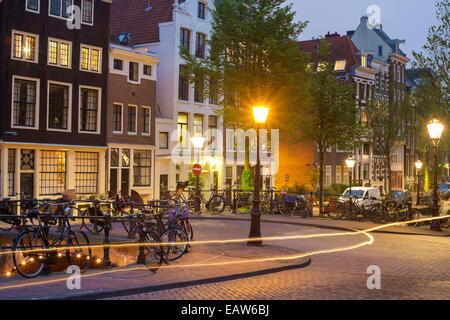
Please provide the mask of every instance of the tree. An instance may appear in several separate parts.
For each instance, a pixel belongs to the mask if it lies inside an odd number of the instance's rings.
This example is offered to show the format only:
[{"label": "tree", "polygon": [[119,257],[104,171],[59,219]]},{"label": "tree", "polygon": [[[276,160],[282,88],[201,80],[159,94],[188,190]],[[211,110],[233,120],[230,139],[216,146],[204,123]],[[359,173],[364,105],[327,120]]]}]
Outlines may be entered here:
[{"label": "tree", "polygon": [[[448,132],[450,121],[450,111],[449,102],[450,94],[449,90],[450,50],[450,0],[442,0],[436,3],[436,14],[439,24],[430,28],[428,32],[427,41],[423,48],[423,52],[413,52],[414,59],[413,66],[422,70],[422,76],[417,87],[413,93],[414,107],[416,111],[416,144],[418,156],[425,159],[425,176],[427,181],[428,173],[428,160],[432,158],[432,144],[429,138],[426,125],[431,120],[435,118],[444,123]],[[449,159],[450,149],[450,134],[444,132],[440,145],[440,156]]]},{"label": "tree", "polygon": [[[324,183],[323,178],[325,154],[330,147],[339,146],[340,149],[352,150],[354,146],[359,140],[361,132],[361,127],[358,121],[356,104],[354,98],[354,87],[350,84],[337,79],[333,70],[334,65],[330,62],[330,53],[329,49],[330,45],[325,40],[321,40],[319,45],[318,60],[319,61],[316,67],[308,72],[310,97],[308,103],[299,104],[298,112],[301,116],[298,120],[298,131],[300,140],[313,141],[317,144],[319,159],[319,176],[320,206],[323,202],[323,197]],[[301,96],[297,99],[302,100]]]},{"label": "tree", "polygon": [[[295,14],[292,10],[292,5],[285,5],[285,0],[217,0],[212,15],[212,30],[211,39],[207,41],[210,53],[204,58],[199,58],[183,49],[182,56],[186,61],[185,75],[195,84],[195,79],[203,79],[205,83],[201,88],[205,96],[218,97],[218,111],[224,118],[225,126],[231,125],[245,130],[253,127],[252,107],[256,105],[264,105],[270,108],[268,126],[288,131],[295,122],[295,107],[298,103],[291,94],[293,86],[298,87],[297,83],[303,83],[302,79],[308,56],[299,51],[297,40],[307,23],[294,22]],[[248,171],[248,152],[246,152],[246,171]],[[249,143],[245,144],[247,151]]]},{"label": "tree", "polygon": [[367,119],[365,126],[369,139],[373,146],[373,152],[383,160],[385,171],[385,187],[389,198],[392,192],[392,170],[391,165],[393,153],[405,136],[406,126],[410,117],[411,108],[410,99],[406,97],[401,100],[384,101],[370,100],[366,106],[365,111]]}]

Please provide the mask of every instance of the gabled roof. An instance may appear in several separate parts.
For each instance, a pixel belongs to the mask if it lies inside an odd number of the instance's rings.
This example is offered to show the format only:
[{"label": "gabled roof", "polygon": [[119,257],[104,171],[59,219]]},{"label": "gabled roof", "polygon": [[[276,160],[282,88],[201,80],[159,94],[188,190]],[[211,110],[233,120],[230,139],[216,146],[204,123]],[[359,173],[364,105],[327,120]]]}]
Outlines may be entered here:
[{"label": "gabled roof", "polygon": [[428,76],[435,77],[434,71],[430,68],[426,69],[422,68],[417,68],[419,69],[407,69],[406,72],[406,87],[409,89],[413,89],[419,86],[421,78],[425,77],[423,76]]},{"label": "gabled roof", "polygon": [[[346,60],[346,72],[351,73],[353,66],[359,66],[360,64],[357,54],[360,52],[352,41],[349,36],[340,36],[336,34],[334,35],[328,36],[322,40],[324,40],[330,43],[331,59],[332,63],[338,60]],[[299,43],[300,50],[311,53],[311,62],[316,63],[318,62],[318,48],[319,44],[322,39],[314,39],[315,40],[301,41]]]},{"label": "gabled roof", "polygon": [[394,53],[398,53],[404,56],[406,56],[406,54],[396,45],[399,44],[405,43],[405,40],[394,39],[390,39],[387,35],[382,29],[374,28],[375,33],[387,44],[390,46]]},{"label": "gabled roof", "polygon": [[173,8],[174,1],[180,3],[185,1],[183,0],[180,1],[176,0],[150,0],[151,10],[147,11],[149,0],[113,0],[111,7],[111,29],[112,35],[116,38],[122,33],[129,32],[131,36],[131,42],[134,44],[138,44],[156,42],[160,41],[158,24],[172,21],[173,17]]}]

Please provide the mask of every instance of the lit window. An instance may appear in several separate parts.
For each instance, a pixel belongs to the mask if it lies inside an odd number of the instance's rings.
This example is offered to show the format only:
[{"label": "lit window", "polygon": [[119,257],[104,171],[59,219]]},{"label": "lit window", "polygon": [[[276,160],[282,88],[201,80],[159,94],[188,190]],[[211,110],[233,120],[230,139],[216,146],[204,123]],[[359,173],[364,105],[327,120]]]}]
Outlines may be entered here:
[{"label": "lit window", "polygon": [[75,152],[75,186],[77,193],[82,194],[93,194],[97,193],[98,177],[98,166],[99,168],[98,159],[98,153],[94,152]]},{"label": "lit window", "polygon": [[70,43],[63,42],[60,40],[54,39],[49,40],[48,59],[48,63],[52,65],[60,66],[65,67],[70,67],[71,47]]},{"label": "lit window", "polygon": [[367,57],[366,55],[362,55],[361,58],[361,66],[363,67],[367,67]]},{"label": "lit window", "polygon": [[321,62],[319,62],[317,67],[317,71],[320,72],[325,71],[327,66],[326,65],[325,63]]},{"label": "lit window", "polygon": [[341,71],[345,70],[346,64],[346,60],[337,60],[335,63],[335,65],[334,70],[337,71]]},{"label": "lit window", "polygon": [[81,48],[80,69],[85,71],[100,72],[101,68],[101,54],[102,52],[100,48],[90,47],[82,44]]},{"label": "lit window", "polygon": [[57,194],[63,192],[66,188],[66,165],[67,153],[64,151],[47,151],[41,150],[40,155],[40,191],[40,195],[52,195]]},{"label": "lit window", "polygon": [[183,148],[187,148],[187,141],[188,121],[188,114],[186,113],[178,113],[178,143],[179,147]]},{"label": "lit window", "polygon": [[12,58],[16,60],[20,60],[34,62],[38,62],[38,47],[36,44],[38,41],[38,36],[36,35],[15,31],[13,31],[13,35],[12,37],[14,40],[12,47]]}]

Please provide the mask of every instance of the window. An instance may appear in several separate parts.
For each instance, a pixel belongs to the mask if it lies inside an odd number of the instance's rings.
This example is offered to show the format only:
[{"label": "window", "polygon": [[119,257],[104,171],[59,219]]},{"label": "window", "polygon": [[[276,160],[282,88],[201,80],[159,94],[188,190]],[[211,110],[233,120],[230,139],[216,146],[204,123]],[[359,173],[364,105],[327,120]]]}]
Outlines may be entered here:
[{"label": "window", "polygon": [[20,169],[23,170],[34,170],[34,150],[20,149]]},{"label": "window", "polygon": [[178,144],[180,148],[187,148],[187,143],[188,123],[188,114],[186,113],[178,113],[178,129],[177,127],[178,135]]},{"label": "window", "polygon": [[75,152],[75,184],[76,190],[78,194],[93,194],[97,193],[98,179],[98,153],[94,152]]},{"label": "window", "polygon": [[363,179],[369,179],[369,163],[368,165],[367,163],[363,165]]},{"label": "window", "polygon": [[89,132],[98,132],[99,126],[99,90],[84,88],[80,88],[80,131]]},{"label": "window", "polygon": [[367,67],[367,57],[366,55],[362,55],[361,58],[361,66],[363,67]]},{"label": "window", "polygon": [[151,150],[134,150],[134,186],[151,186]]},{"label": "window", "polygon": [[349,168],[346,166],[344,166],[343,169],[343,184],[349,184]]},{"label": "window", "polygon": [[68,128],[69,102],[70,92],[70,87],[66,85],[62,85],[58,84],[50,83],[48,89],[49,90],[48,97],[48,129],[67,130]]},{"label": "window", "polygon": [[137,82],[139,80],[138,76],[138,72],[139,64],[134,62],[130,62],[129,65],[129,80]]},{"label": "window", "polygon": [[48,45],[48,64],[53,65],[64,67],[70,67],[71,57],[71,44],[66,42],[62,42],[61,40],[51,39]]},{"label": "window", "polygon": [[378,46],[378,55],[381,56],[383,55],[383,47],[382,46]]},{"label": "window", "polygon": [[205,3],[199,1],[198,4],[198,17],[199,19],[203,19],[203,20],[205,19],[206,7]]},{"label": "window", "polygon": [[26,3],[26,10],[29,11],[39,12],[39,4],[40,6],[39,0],[27,0]]},{"label": "window", "polygon": [[189,87],[188,80],[183,74],[187,69],[187,67],[183,65],[180,65],[179,68],[179,99],[181,100],[188,101],[189,99]]},{"label": "window", "polygon": [[114,59],[113,64],[113,68],[116,70],[123,70],[123,61],[118,59]]},{"label": "window", "polygon": [[12,122],[12,127],[21,127],[36,128],[37,126],[36,120],[37,114],[36,98],[37,96],[37,81],[28,80],[16,78],[14,78],[13,99]]},{"label": "window", "polygon": [[181,28],[180,31],[180,52],[183,47],[190,51],[190,31],[186,29]]},{"label": "window", "polygon": [[193,131],[193,135],[196,136],[203,136],[203,115],[199,114],[194,114]]},{"label": "window", "polygon": [[143,121],[142,128],[142,133],[145,135],[150,135],[150,131],[151,123],[150,124],[151,118],[151,109],[148,107],[142,107],[142,123]]},{"label": "window", "polygon": [[25,33],[13,30],[13,34],[12,36],[13,40],[12,51],[12,59],[16,60],[20,60],[38,63],[38,46],[39,38],[37,35]]},{"label": "window", "polygon": [[122,167],[130,167],[130,149],[122,149]]},{"label": "window", "polygon": [[136,125],[137,115],[136,111],[137,107],[135,106],[128,106],[128,133],[130,133],[134,134],[137,132],[136,129]]},{"label": "window", "polygon": [[399,65],[397,65],[395,66],[396,70],[396,76],[397,82],[401,82],[401,69]]},{"label": "window", "polygon": [[370,155],[370,145],[367,143],[366,142],[363,146],[363,155]]},{"label": "window", "polygon": [[66,187],[66,151],[40,151],[40,195],[54,195],[62,192]]},{"label": "window", "polygon": [[331,185],[331,166],[326,166],[326,179],[325,184],[327,185]]},{"label": "window", "polygon": [[88,24],[93,24],[93,0],[83,0],[82,3],[82,22]]},{"label": "window", "polygon": [[215,116],[209,116],[208,119],[208,143],[210,150],[215,150],[217,147],[217,117]]},{"label": "window", "polygon": [[152,74],[152,69],[151,65],[144,65],[144,67],[143,71],[144,75],[151,76]]},{"label": "window", "polygon": [[64,18],[67,19],[71,15],[67,13],[68,8],[73,5],[73,0],[50,0],[49,13],[52,16]]},{"label": "window", "polygon": [[81,70],[85,71],[100,72],[101,60],[101,48],[97,48],[91,47],[85,45],[81,45],[80,71]]},{"label": "window", "polygon": [[118,104],[114,104],[113,107],[113,132],[123,133],[122,132],[122,105]]},{"label": "window", "polygon": [[346,60],[337,60],[335,63],[335,65],[334,70],[337,71],[341,71],[345,70],[346,64]]},{"label": "window", "polygon": [[169,137],[168,132],[160,132],[159,135],[159,148],[162,149],[167,149],[169,148],[169,144],[168,137]]},{"label": "window", "polygon": [[341,184],[342,182],[342,166],[336,166],[336,182],[337,184]]},{"label": "window", "polygon": [[210,78],[209,85],[209,103],[212,104],[218,104],[219,100],[218,93],[218,82],[216,79]]},{"label": "window", "polygon": [[195,51],[196,57],[201,57],[202,59],[205,55],[205,47],[206,37],[205,35],[201,33],[197,33],[196,36],[196,53]]},{"label": "window", "polygon": [[204,78],[199,76],[196,76],[195,84],[194,97],[194,101],[198,103],[204,103]]},{"label": "window", "polygon": [[115,148],[112,148],[111,151],[111,162],[110,166],[113,167],[119,167],[119,149]]},{"label": "window", "polygon": [[14,149],[8,149],[8,196],[14,196],[15,192],[15,186],[14,182],[15,172],[15,168],[16,150]]}]

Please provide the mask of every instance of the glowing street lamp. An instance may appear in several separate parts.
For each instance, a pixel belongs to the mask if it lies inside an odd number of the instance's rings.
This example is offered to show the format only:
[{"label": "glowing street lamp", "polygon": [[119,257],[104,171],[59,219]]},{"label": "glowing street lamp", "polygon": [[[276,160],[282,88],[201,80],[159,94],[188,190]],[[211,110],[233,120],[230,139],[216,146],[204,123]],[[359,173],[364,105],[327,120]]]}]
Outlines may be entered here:
[{"label": "glowing street lamp", "polygon": [[[434,177],[433,200],[433,206],[432,213],[433,217],[439,216],[439,200],[437,190],[437,167],[438,147],[442,134],[444,130],[444,127],[438,120],[434,119],[427,126],[429,134],[434,146]],[[440,220],[433,220],[431,224],[431,230],[441,231],[440,224]]]},{"label": "glowing street lamp", "polygon": [[420,203],[420,177],[419,173],[423,165],[423,163],[419,160],[415,162],[415,164],[417,171],[417,203],[415,204],[419,205]]},{"label": "glowing street lamp", "polygon": [[346,159],[346,164],[349,169],[349,176],[350,192],[349,196],[351,196],[352,177],[353,168],[354,168],[356,161],[354,159],[348,158],[350,159]]},{"label": "glowing street lamp", "polygon": [[[260,181],[261,177],[260,166],[260,141],[259,132],[260,126],[266,122],[269,111],[269,108],[262,106],[257,106],[253,108],[253,112],[254,120],[257,125],[256,136],[257,134],[257,158],[255,171],[254,184],[254,191],[252,204],[251,217],[251,225],[248,244],[251,245],[262,245],[261,234],[261,226],[260,219],[261,215],[260,206]],[[259,239],[257,240],[251,240],[253,239]]]}]

